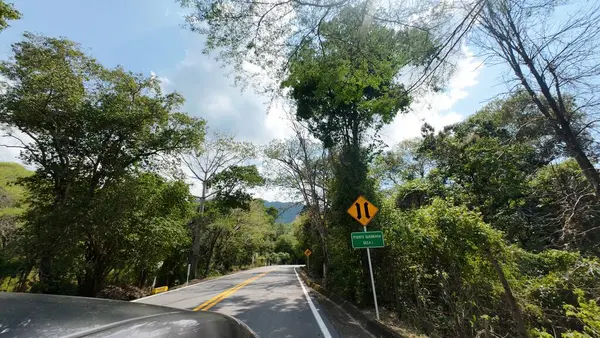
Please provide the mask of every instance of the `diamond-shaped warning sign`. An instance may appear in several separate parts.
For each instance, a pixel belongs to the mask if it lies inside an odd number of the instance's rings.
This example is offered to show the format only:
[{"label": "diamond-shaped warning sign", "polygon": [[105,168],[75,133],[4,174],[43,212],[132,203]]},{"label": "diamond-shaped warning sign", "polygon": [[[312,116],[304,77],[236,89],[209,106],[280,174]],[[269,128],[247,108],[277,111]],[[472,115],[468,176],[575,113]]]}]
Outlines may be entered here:
[{"label": "diamond-shaped warning sign", "polygon": [[366,226],[373,218],[377,213],[379,209],[373,205],[367,200],[363,196],[359,196],[357,199],[350,207],[347,211],[352,217],[364,226]]}]

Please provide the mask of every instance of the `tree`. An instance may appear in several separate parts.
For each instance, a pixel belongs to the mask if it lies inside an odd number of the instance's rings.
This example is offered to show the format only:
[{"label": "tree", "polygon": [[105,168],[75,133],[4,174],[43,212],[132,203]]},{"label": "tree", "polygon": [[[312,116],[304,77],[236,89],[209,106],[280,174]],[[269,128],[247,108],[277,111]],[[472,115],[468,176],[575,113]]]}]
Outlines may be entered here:
[{"label": "tree", "polygon": [[282,83],[283,88],[289,88],[289,95],[296,106],[296,118],[307,123],[310,131],[323,143],[325,148],[331,148],[335,143],[347,147],[357,147],[366,141],[361,138],[367,130],[377,131],[384,125],[391,122],[398,112],[406,111],[411,100],[404,86],[394,80],[400,69],[411,64],[419,64],[426,58],[427,48],[423,47],[431,43],[427,35],[419,31],[397,32],[383,26],[371,25],[366,32],[362,27],[361,13],[358,8],[351,8],[344,11],[336,18],[322,26],[323,41],[319,44],[303,44],[290,66],[290,73]]},{"label": "tree", "polygon": [[[327,217],[332,242],[328,244],[327,252],[329,269],[328,277],[351,280],[341,292],[345,295],[363,302],[369,302],[369,278],[367,257],[350,251],[347,239],[352,230],[350,218],[345,211],[358,195],[364,195],[373,203],[377,203],[373,180],[368,178],[368,165],[377,146],[377,140],[367,139],[365,135],[375,135],[386,124],[391,122],[398,112],[405,112],[410,104],[410,96],[404,85],[398,81],[397,75],[400,70],[408,66],[417,66],[425,64],[430,56],[430,48],[435,44],[426,33],[416,29],[397,31],[380,24],[363,25],[364,16],[360,6],[344,8],[338,15],[320,26],[321,40],[303,44],[290,63],[290,72],[282,83],[294,105],[296,119],[306,124],[311,133],[319,140],[328,151],[333,174],[328,188],[331,204]],[[354,270],[351,265],[359,265],[362,258],[362,271]]]},{"label": "tree", "polygon": [[[186,115],[177,111],[184,99],[176,93],[162,94],[158,79],[128,72],[121,68],[107,69],[81,51],[79,45],[69,40],[44,37],[26,33],[24,41],[14,44],[12,60],[0,62],[0,72],[7,80],[4,84],[5,91],[0,97],[0,119],[7,137],[15,139],[19,145],[3,145],[21,149],[20,160],[36,167],[36,174],[24,180],[24,184],[33,195],[29,202],[32,207],[27,223],[36,230],[38,246],[30,263],[30,269],[39,258],[39,273],[44,285],[51,285],[53,279],[60,277],[52,272],[57,242],[69,240],[69,230],[81,226],[88,226],[94,222],[87,217],[86,210],[94,206],[96,194],[106,186],[117,183],[137,170],[144,169],[151,170],[160,163],[160,157],[200,146],[204,133],[204,121]],[[52,229],[58,222],[65,232],[58,232]]]},{"label": "tree", "polygon": [[[476,114],[469,118],[469,122],[466,126],[482,136],[499,138],[503,144],[520,143],[525,144],[535,151],[535,161],[542,165],[569,155],[564,150],[564,145],[557,137],[550,122],[539,115],[539,111],[526,92],[519,90],[505,98],[493,100],[480,109]],[[574,114],[572,120],[576,124],[581,124],[584,117],[580,114]]]},{"label": "tree", "polygon": [[545,225],[548,241],[548,246],[561,249],[579,251],[589,254],[600,255],[598,241],[600,234],[600,228],[597,224],[600,216],[600,207],[596,202],[593,191],[575,161],[571,159],[561,163],[550,165],[539,170],[530,182],[531,191],[530,197],[538,208],[536,215],[540,223]]},{"label": "tree", "polygon": [[327,152],[318,141],[312,140],[303,126],[298,123],[293,123],[293,128],[296,136],[283,141],[272,141],[264,151],[268,161],[271,183],[295,192],[302,200],[312,225],[319,234],[321,247],[325,262],[328,262],[327,247],[327,227],[325,223],[325,218],[329,205],[327,189],[328,182],[331,176],[331,169]]},{"label": "tree", "polygon": [[246,191],[249,189],[264,185],[265,181],[254,164],[248,166],[232,166],[220,172],[214,176],[212,189],[216,192],[214,196],[214,202],[223,211],[236,208],[247,210],[250,208],[250,203],[252,200],[252,195]]},{"label": "tree", "polygon": [[21,18],[21,13],[14,8],[13,4],[4,2],[5,1],[0,1],[0,31],[6,29],[9,25],[7,21],[10,20],[16,20]]},{"label": "tree", "polygon": [[[600,176],[594,167],[590,152],[586,152],[584,131],[598,121],[589,115],[594,112],[600,102],[597,97],[599,69],[596,59],[598,42],[600,13],[598,4],[585,5],[575,1],[551,2],[499,0],[487,2],[479,20],[480,25],[474,40],[491,57],[506,63],[513,71],[516,81],[525,91],[537,108],[540,115],[549,123],[558,139],[565,144],[568,155],[575,159],[595,192],[596,198],[600,197]],[[556,11],[567,11],[566,20],[547,20]],[[574,118],[578,114],[585,114],[581,124],[575,123]]]},{"label": "tree", "polygon": [[371,175],[379,180],[384,187],[389,188],[396,186],[406,181],[410,181],[419,178],[424,178],[426,174],[433,164],[429,159],[418,154],[418,149],[421,143],[420,139],[410,139],[400,142],[391,149],[375,157],[373,165],[371,169]]},{"label": "tree", "polygon": [[[539,251],[548,247],[553,241],[550,233],[559,229],[551,226],[544,214],[548,213],[540,208],[540,201],[533,198],[530,183],[537,173],[550,163],[564,158],[565,150],[561,143],[557,141],[549,122],[539,116],[537,109],[524,92],[518,92],[503,100],[495,100],[464,121],[447,127],[436,135],[431,129],[425,128],[423,141],[420,147],[420,155],[430,159],[436,165],[428,182],[433,183],[439,182],[445,186],[444,195],[453,197],[457,204],[464,204],[483,213],[484,220],[493,226],[504,231],[508,239],[519,243],[529,250]],[[580,121],[581,116],[573,116],[573,122]]]},{"label": "tree", "polygon": [[478,213],[469,210],[464,206],[456,206],[452,201],[434,198],[430,204],[414,210],[402,211],[389,208],[394,199],[385,201],[379,216],[388,226],[383,229],[386,243],[389,247],[384,266],[376,268],[380,271],[378,285],[393,285],[381,291],[384,295],[381,301],[395,307],[401,317],[407,319],[411,317],[430,336],[477,337],[482,316],[491,313],[511,323],[503,327],[503,335],[509,332],[508,336],[522,336],[525,329],[521,310],[514,297],[513,285],[515,281],[506,269],[512,267],[501,233],[484,222]]},{"label": "tree", "polygon": [[95,295],[99,292],[112,269],[118,268],[131,271],[137,279],[135,284],[144,286],[148,277],[158,270],[158,264],[163,261],[176,249],[189,243],[187,224],[193,213],[193,200],[187,185],[183,181],[169,182],[155,174],[142,173],[103,187],[97,194],[94,207],[88,210],[90,222],[79,229],[73,229],[76,237],[83,239],[83,245],[77,246],[74,257],[85,257],[85,262],[77,264],[84,270],[76,274],[78,282],[79,295]]},{"label": "tree", "polygon": [[[386,26],[399,31],[412,29],[419,30],[437,42],[420,46],[428,49],[429,61],[419,68],[419,74],[412,83],[411,88],[415,88],[424,83],[438,86],[440,74],[446,73],[452,66],[448,59],[462,37],[470,28],[474,21],[474,17],[455,10],[455,6],[448,3],[435,1],[423,1],[402,4],[394,1],[348,0],[307,1],[301,0],[177,0],[185,7],[193,9],[186,19],[189,30],[202,34],[206,38],[205,53],[216,52],[219,60],[233,67],[237,80],[251,80],[260,88],[269,91],[276,90],[277,83],[291,70],[291,60],[297,56],[306,44],[317,45],[327,39],[324,27],[330,22],[338,18],[349,8],[356,8],[358,22],[367,29],[371,25]],[[268,81],[256,69],[262,70],[272,81]],[[478,12],[479,8],[468,13]]]},{"label": "tree", "polygon": [[190,257],[192,276],[196,276],[198,263],[200,256],[201,237],[200,233],[203,223],[209,223],[203,219],[206,201],[212,198],[216,198],[222,202],[220,206],[234,208],[241,205],[247,205],[251,198],[246,189],[261,185],[263,182],[255,166],[249,166],[248,162],[256,156],[255,147],[249,142],[235,142],[233,136],[217,132],[213,132],[201,150],[183,153],[182,158],[194,179],[199,181],[202,187],[198,210],[200,217],[195,219],[192,225],[193,242]]},{"label": "tree", "polygon": [[219,212],[210,224],[206,225],[202,235],[204,239],[202,243],[202,248],[205,253],[203,258],[206,264],[205,275],[209,274],[211,265],[221,272],[228,271],[234,266],[249,265],[253,263],[254,254],[272,252],[275,229],[270,217],[261,201],[255,199],[249,203],[248,209],[238,208],[229,209],[225,212]]},{"label": "tree", "polygon": [[[289,73],[282,86],[289,90],[289,96],[296,108],[296,119],[305,123],[313,135],[323,143],[323,147],[328,150],[333,174],[328,190],[331,206],[327,216],[330,223],[328,231],[333,233],[327,252],[329,269],[336,269],[326,275],[335,278],[348,278],[352,280],[342,293],[368,303],[369,285],[368,261],[366,255],[361,256],[350,251],[347,239],[353,229],[347,224],[351,221],[345,210],[356,197],[363,194],[373,203],[377,203],[373,182],[368,176],[368,163],[378,142],[364,138],[368,131],[374,134],[384,125],[392,121],[398,112],[406,111],[411,99],[404,85],[398,82],[396,76],[400,69],[411,64],[418,65],[426,61],[431,42],[426,34],[418,30],[396,31],[380,25],[363,26],[363,17],[360,6],[345,8],[338,16],[320,26],[322,39],[317,42],[304,44],[292,60]],[[359,265],[362,258],[362,271],[357,271],[346,265]]]}]

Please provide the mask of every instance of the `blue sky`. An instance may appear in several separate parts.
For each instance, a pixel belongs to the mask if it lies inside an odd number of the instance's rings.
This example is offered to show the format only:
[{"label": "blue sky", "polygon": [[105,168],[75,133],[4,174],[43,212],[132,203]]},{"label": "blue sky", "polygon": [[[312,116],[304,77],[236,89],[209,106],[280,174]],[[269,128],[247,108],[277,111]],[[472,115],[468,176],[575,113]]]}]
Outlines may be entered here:
[{"label": "blue sky", "polygon": [[[241,93],[239,89],[232,86],[232,80],[224,76],[225,71],[210,57],[202,54],[203,41],[202,37],[183,28],[182,10],[174,0],[109,0],[97,1],[63,0],[44,1],[34,0],[19,0],[15,6],[23,15],[22,19],[11,23],[10,27],[0,34],[0,59],[10,56],[10,44],[20,40],[23,32],[28,31],[49,36],[62,36],[80,43],[90,54],[106,66],[111,67],[122,65],[128,70],[149,74],[153,72],[163,79],[165,90],[176,90],[184,95],[187,101],[184,110],[192,115],[206,118],[209,128],[230,131],[241,139],[264,145],[274,138],[281,138],[290,134],[283,112],[276,110],[266,113],[265,99],[250,92]],[[420,102],[413,106],[413,113],[399,117],[382,131],[382,139],[391,145],[403,139],[418,136],[422,119],[439,128],[450,123],[454,123],[473,113],[497,93],[506,90],[500,85],[500,69],[481,64],[481,60],[472,54],[473,50],[463,47],[466,56],[460,59],[457,70],[445,92],[415,98]],[[0,153],[0,160],[15,160],[16,152],[3,149]]]},{"label": "blue sky", "polygon": [[[275,114],[267,115],[264,100],[248,92],[241,94],[238,88],[231,87],[231,80],[224,76],[224,71],[209,57],[201,54],[202,39],[199,35],[187,31],[181,27],[183,20],[180,15],[183,11],[174,0],[108,0],[100,1],[56,0],[52,1],[20,0],[16,6],[24,16],[0,35],[0,57],[6,58],[10,52],[10,44],[20,40],[22,33],[26,31],[52,36],[63,36],[78,42],[96,58],[106,66],[122,65],[127,69],[148,74],[152,71],[167,80],[166,89],[179,91],[189,100],[185,108],[190,114],[206,118],[213,129],[227,129],[235,133],[241,138],[260,143],[267,143],[269,138],[285,136]],[[483,66],[476,69],[459,69],[459,78],[469,72],[476,73],[476,83],[461,89],[466,92],[439,111],[429,112],[416,109],[414,114],[440,127],[445,121],[455,122],[456,118],[470,114],[501,90],[496,85],[499,81],[496,70]],[[399,122],[386,130],[385,134],[392,134],[388,141],[394,142],[402,138],[404,134],[414,135],[414,125],[408,131],[404,120],[415,117],[400,117]],[[430,104],[438,98],[434,97],[427,100]]]},{"label": "blue sky", "polygon": [[180,27],[181,19],[177,16],[178,6],[174,1],[156,0],[135,0],[119,1],[115,0],[93,1],[63,0],[53,1],[19,0],[15,7],[24,15],[22,19],[11,23],[11,27],[0,35],[0,51],[4,57],[10,50],[10,43],[18,41],[25,30],[50,36],[63,36],[80,43],[86,48],[91,50],[92,55],[108,66],[122,65],[133,71],[148,72],[152,69],[156,71],[169,68],[181,60],[185,55],[185,49],[192,36]]}]

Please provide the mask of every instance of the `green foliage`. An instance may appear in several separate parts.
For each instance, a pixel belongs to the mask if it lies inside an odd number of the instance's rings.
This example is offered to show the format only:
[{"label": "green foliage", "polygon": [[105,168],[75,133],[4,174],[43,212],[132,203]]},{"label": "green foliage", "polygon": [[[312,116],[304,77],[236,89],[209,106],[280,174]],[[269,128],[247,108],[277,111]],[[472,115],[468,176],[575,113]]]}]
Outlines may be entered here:
[{"label": "green foliage", "polygon": [[135,165],[140,165],[158,155],[199,146],[204,134],[204,121],[192,118],[177,111],[184,100],[179,94],[173,93],[163,95],[157,79],[127,72],[120,68],[106,69],[81,51],[77,44],[67,40],[42,37],[26,33],[24,41],[13,44],[13,61],[3,61],[0,65],[0,73],[12,82],[0,99],[2,110],[0,121],[9,127],[9,136],[17,138],[11,131],[15,128],[33,139],[33,143],[24,147],[21,157],[25,163],[39,165],[38,173],[59,180],[88,179],[95,185],[102,183],[104,178],[114,175],[122,175],[125,170]]},{"label": "green foliage", "polygon": [[[519,93],[505,100],[493,102],[463,122],[448,127],[436,135],[430,126],[424,126],[424,139],[400,145],[369,163],[366,149],[347,148],[331,152],[335,173],[329,192],[331,207],[328,214],[328,247],[331,258],[326,281],[329,289],[362,306],[368,305],[369,289],[364,277],[364,261],[359,253],[349,248],[349,233],[355,224],[344,211],[359,192],[364,195],[380,208],[380,212],[368,228],[384,230],[386,248],[372,251],[379,304],[394,310],[400,318],[433,337],[522,336],[523,329],[532,337],[587,337],[596,336],[599,264],[597,253],[597,200],[576,163],[563,160],[564,148],[552,135],[552,130],[543,120],[531,119],[538,113]],[[306,222],[298,226],[296,234],[301,248],[312,248],[311,272],[318,277],[323,255],[319,250],[317,233]],[[581,299],[579,290],[583,290],[585,297]],[[574,124],[581,117],[573,116]]]},{"label": "green foliage", "polygon": [[[445,185],[445,196],[452,197],[456,204],[464,204],[482,213],[484,220],[505,232],[508,240],[513,243],[520,243],[524,248],[540,251],[550,246],[563,245],[569,241],[560,240],[564,223],[555,221],[562,215],[572,215],[571,211],[565,204],[575,205],[569,198],[576,200],[587,193],[583,184],[566,186],[554,183],[535,178],[553,161],[563,155],[563,148],[552,135],[552,128],[543,120],[535,118],[536,110],[522,93],[518,93],[504,100],[492,102],[465,121],[445,128],[441,133],[435,134],[431,128],[424,128],[424,138],[419,150],[420,155],[429,158],[435,165],[428,177],[428,181],[441,182]],[[552,195],[553,206],[539,199],[544,195]],[[581,210],[587,210],[589,203],[581,203]],[[590,212],[583,212],[584,217],[593,218]],[[581,118],[574,115],[574,124]],[[581,202],[587,202],[591,197],[585,197]],[[567,191],[573,192],[567,197]]]},{"label": "green foliage", "polygon": [[[272,221],[272,217],[267,213],[262,201],[252,200],[247,209],[239,208],[233,209],[225,213],[216,214],[214,220],[203,229],[202,251],[206,253],[202,262],[205,266],[205,272],[206,276],[212,268],[220,272],[230,271],[233,266],[254,265],[257,255],[264,255],[273,252],[275,233],[275,227]],[[214,262],[209,259],[214,254]]]},{"label": "green foliage", "polygon": [[121,266],[129,266],[138,271],[155,271],[157,264],[161,262],[174,250],[181,246],[189,245],[189,235],[186,225],[193,212],[193,199],[186,184],[180,181],[167,182],[162,178],[153,174],[142,174],[138,178],[124,180],[122,184],[107,191],[103,190],[103,196],[99,197],[100,208],[94,210],[94,220],[106,219],[109,214],[112,218],[103,230],[97,224],[98,239],[104,242],[103,247],[109,245],[118,247],[105,250],[114,254],[116,258],[126,258]]},{"label": "green foliage", "polygon": [[214,175],[210,183],[209,187],[216,191],[215,198],[216,202],[222,210],[237,208],[249,209],[252,197],[246,190],[252,188],[264,185],[265,179],[259,173],[255,165],[248,166],[232,166]]},{"label": "green foliage", "polygon": [[487,220],[492,221],[499,208],[510,204],[521,197],[528,174],[536,169],[536,164],[529,161],[533,149],[524,144],[516,143],[504,144],[501,139],[494,137],[488,137],[479,133],[477,127],[470,125],[471,119],[466,122],[448,128],[436,136],[428,134],[424,141],[422,151],[435,160],[437,168],[446,180],[451,184],[458,202],[473,206],[481,210]]},{"label": "green foliage", "polygon": [[22,209],[21,201],[26,197],[26,191],[21,185],[17,184],[20,179],[32,175],[32,171],[25,169],[21,164],[6,162],[0,162],[0,215],[8,213],[18,213],[13,208]]},{"label": "green foliage", "polygon": [[564,305],[564,308],[567,316],[575,317],[584,324],[583,332],[571,332],[563,333],[561,337],[570,338],[600,337],[600,306],[598,305],[596,300],[586,300],[584,296],[584,292],[579,289],[576,292],[578,299],[579,306],[577,307],[568,304]]},{"label": "green foliage", "polygon": [[22,263],[22,256],[18,254],[18,241],[17,241],[22,223],[20,218],[26,210],[27,206],[24,202],[27,194],[26,190],[18,184],[19,180],[34,174],[17,163],[12,163],[4,162],[0,164],[0,290],[9,291],[15,287],[18,282],[17,276],[19,267]]},{"label": "green foliage", "polygon": [[383,188],[389,188],[402,183],[406,183],[419,178],[424,178],[432,164],[430,159],[418,153],[421,142],[419,139],[410,139],[401,142],[393,147],[392,149],[376,156],[372,164],[371,175],[375,178],[379,180]]},{"label": "green foliage", "polygon": [[574,306],[578,305],[579,290],[585,290],[588,299],[594,299],[600,296],[597,286],[597,277],[600,273],[600,261],[594,258],[584,257],[577,253],[558,250],[549,250],[536,254],[512,247],[512,254],[515,258],[514,270],[519,273],[519,293],[525,309],[525,313],[530,323],[530,327],[537,328],[541,331],[561,333],[572,331],[578,331],[582,329],[581,325],[565,314],[563,310],[565,305]]},{"label": "green foliage", "polygon": [[[158,263],[164,261],[175,249],[189,244],[189,237],[186,225],[192,214],[192,199],[186,184],[179,182],[167,182],[157,174],[141,173],[130,176],[122,177],[118,182],[112,182],[97,190],[92,201],[86,198],[86,189],[70,192],[77,202],[64,206],[55,212],[50,213],[44,207],[34,204],[28,212],[27,222],[24,229],[23,248],[36,248],[37,250],[24,252],[29,259],[44,259],[40,255],[52,245],[46,241],[57,237],[54,232],[62,233],[62,246],[53,248],[52,270],[54,279],[41,280],[40,289],[49,292],[70,292],[65,288],[77,281],[77,289],[79,294],[94,295],[100,291],[111,271],[120,271],[121,278],[114,281],[143,284],[148,273],[158,270]],[[42,226],[41,222],[48,222],[54,227],[50,229]]]},{"label": "green foliage", "polygon": [[19,218],[25,212],[26,208],[25,200],[26,196],[26,191],[18,182],[22,179],[31,176],[33,173],[17,163],[9,163],[5,162],[0,164],[0,250],[4,248],[15,235],[20,222]]},{"label": "green foliage", "polygon": [[[277,83],[290,69],[289,59],[295,56],[303,44],[317,44],[325,39],[324,30],[329,22],[337,18],[346,16],[349,8],[355,11],[357,18],[364,22],[362,29],[367,30],[369,25],[388,26],[401,30],[407,27],[416,27],[432,36],[437,36],[443,20],[447,20],[449,8],[437,1],[425,0],[407,10],[406,6],[391,6],[387,3],[369,2],[362,0],[348,0],[323,3],[323,2],[298,1],[268,2],[257,0],[242,1],[202,0],[178,0],[183,6],[190,8],[186,20],[189,29],[202,35],[205,39],[205,52],[217,55],[217,59],[235,70],[236,79],[246,86],[250,82],[261,90],[274,91],[272,80]],[[439,69],[440,63],[445,62],[434,56],[447,54],[446,47],[441,40],[437,45],[426,44],[416,45],[412,48],[420,55],[427,54],[431,63],[431,69]],[[253,69],[260,68],[269,78],[258,78]],[[343,40],[352,41],[348,35],[342,35]],[[415,21],[415,17],[428,19]],[[421,50],[428,49],[426,54]],[[429,83],[438,81],[422,81]],[[248,64],[254,66],[249,69]]]},{"label": "green foliage", "polygon": [[[505,142],[515,141],[532,147],[534,151],[533,160],[542,164],[546,164],[564,154],[563,146],[556,137],[551,124],[547,120],[539,118],[539,110],[525,92],[519,91],[504,99],[494,100],[485,106],[469,119],[479,132],[488,137],[496,137]],[[582,117],[578,115],[571,116],[573,125],[580,125]]]},{"label": "green foliage", "polygon": [[545,230],[554,246],[567,249],[578,250],[598,256],[600,252],[597,244],[600,239],[600,229],[597,225],[600,218],[600,206],[595,198],[594,193],[577,164],[574,160],[568,160],[562,163],[550,165],[538,171],[529,184],[532,198],[536,201],[540,220],[546,225]]},{"label": "green foliage", "polygon": [[445,194],[445,188],[441,182],[438,182],[430,177],[430,179],[416,179],[408,181],[402,185],[396,186],[394,190],[395,207],[402,210],[406,210],[418,208],[428,205],[436,197],[443,197]]},{"label": "green foliage", "polygon": [[278,209],[272,206],[268,207],[265,204],[266,212],[267,214],[272,217],[272,222],[274,223],[277,218],[279,213]]},{"label": "green foliage", "polygon": [[[395,209],[394,198],[389,198],[383,205],[379,215],[380,221],[392,226],[383,227],[387,248],[377,275],[381,302],[389,308],[395,308],[402,318],[433,336],[476,336],[483,333],[516,336],[513,318],[505,298],[505,292],[489,258],[490,252],[500,262],[513,293],[517,298],[533,336],[545,337],[546,332],[564,332],[580,330],[580,325],[563,314],[563,304],[577,305],[577,289],[586,290],[591,298],[598,297],[597,277],[600,273],[599,260],[583,257],[576,253],[557,250],[549,250],[535,254],[516,247],[509,247],[504,244],[501,233],[482,222],[481,217],[464,206],[455,206],[453,202],[434,198],[429,205],[405,211]],[[390,275],[390,265],[393,271]]]},{"label": "green foliage", "polygon": [[[380,213],[380,221],[390,225],[383,228],[386,242],[389,247],[382,261],[392,270],[380,268],[378,285],[384,285],[382,301],[386,302],[407,320],[434,336],[471,336],[483,328],[478,327],[480,318],[500,316],[500,320],[511,320],[506,311],[502,309],[502,287],[487,257],[487,251],[491,248],[502,248],[501,234],[482,221],[480,216],[463,206],[455,206],[450,202],[436,198],[428,205],[412,211],[402,211],[394,210],[394,200],[387,200]],[[445,314],[454,319],[449,321]]]},{"label": "green foliage", "polygon": [[0,1],[0,31],[6,29],[9,25],[7,21],[10,20],[16,20],[21,18],[21,13],[14,8],[13,4],[9,3],[7,3],[4,1]]},{"label": "green foliage", "polygon": [[410,99],[403,85],[396,83],[394,79],[400,68],[412,63],[419,63],[424,56],[418,52],[432,43],[425,34],[416,31],[400,32],[377,25],[371,25],[366,33],[362,24],[362,11],[358,8],[346,8],[338,17],[322,25],[323,42],[303,45],[292,61],[289,75],[282,83],[283,88],[290,88],[290,97],[296,102],[296,116],[298,120],[308,121],[310,130],[328,148],[335,144],[357,144],[359,135],[370,127],[376,130],[392,121],[398,111],[404,111],[410,103]]},{"label": "green foliage", "polygon": [[[9,136],[19,141],[22,161],[36,167],[35,174],[22,180],[30,193],[22,248],[27,259],[26,270],[38,266],[41,290],[48,292],[71,292],[75,283],[80,294],[94,295],[99,291],[111,270],[132,262],[121,262],[118,257],[126,250],[134,248],[144,255],[149,254],[148,247],[159,243],[160,256],[184,239],[180,230],[184,216],[169,213],[176,208],[187,208],[187,189],[184,185],[174,190],[162,190],[167,183],[156,179],[150,180],[145,172],[160,171],[169,163],[161,160],[184,149],[198,148],[204,137],[204,122],[177,111],[184,99],[176,93],[162,94],[157,78],[130,73],[120,68],[107,69],[85,54],[76,43],[65,39],[48,38],[27,33],[24,41],[14,44],[12,60],[0,62],[0,72],[7,80],[4,93],[0,97],[0,120]],[[141,225],[146,225],[150,235],[137,242]],[[169,191],[174,194],[172,200],[156,198]],[[157,217],[152,210],[169,212]],[[148,269],[133,262],[133,269]],[[27,142],[19,137],[23,134],[32,141]],[[153,207],[145,203],[157,201]]]}]

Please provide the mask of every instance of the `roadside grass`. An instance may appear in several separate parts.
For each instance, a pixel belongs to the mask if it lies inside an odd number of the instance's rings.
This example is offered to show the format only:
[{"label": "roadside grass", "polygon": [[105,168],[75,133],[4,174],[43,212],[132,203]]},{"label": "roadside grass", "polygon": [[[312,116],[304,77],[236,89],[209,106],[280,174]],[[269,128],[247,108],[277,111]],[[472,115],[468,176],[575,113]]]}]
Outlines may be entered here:
[{"label": "roadside grass", "polygon": [[[385,325],[401,335],[402,336],[408,338],[428,338],[428,336],[424,334],[418,333],[416,329],[411,327],[407,324],[399,320],[396,313],[385,308],[380,306],[379,308],[380,318],[379,322],[383,323]],[[374,309],[361,309],[362,312],[372,319],[376,319],[376,314]]]},{"label": "roadside grass", "polygon": [[[11,274],[7,274],[0,278],[0,292],[16,292],[19,285],[19,279],[18,275]],[[37,270],[32,269],[27,279],[25,286],[25,290],[22,292],[30,292],[32,285],[37,282]]]}]

